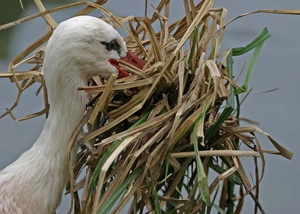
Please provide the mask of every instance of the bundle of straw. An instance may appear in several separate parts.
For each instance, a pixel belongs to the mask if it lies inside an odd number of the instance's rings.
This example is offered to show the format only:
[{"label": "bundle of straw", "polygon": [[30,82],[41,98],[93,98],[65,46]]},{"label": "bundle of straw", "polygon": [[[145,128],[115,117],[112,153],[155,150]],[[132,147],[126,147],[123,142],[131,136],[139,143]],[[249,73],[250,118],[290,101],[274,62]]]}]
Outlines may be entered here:
[{"label": "bundle of straw", "polygon": [[[240,213],[245,195],[250,194],[259,210],[264,211],[258,200],[258,187],[264,171],[265,163],[264,153],[278,154],[288,159],[292,159],[292,153],[281,146],[268,134],[255,126],[240,127],[239,110],[241,106],[240,97],[248,93],[247,88],[258,55],[263,43],[270,36],[266,29],[255,39],[243,48],[230,49],[224,53],[219,52],[222,37],[225,32],[227,9],[213,8],[212,1],[204,0],[197,4],[190,0],[183,0],[185,16],[173,23],[169,24],[170,0],[161,0],[151,18],[130,16],[123,18],[118,18],[102,6],[106,1],[75,3],[47,11],[39,1],[40,14],[20,20],[14,24],[40,16],[44,17],[50,27],[49,32],[29,47],[11,62],[8,73],[0,73],[1,77],[9,77],[16,85],[19,90],[19,95],[15,103],[6,113],[14,118],[12,111],[17,105],[22,93],[35,82],[41,83],[45,99],[45,110],[20,119],[28,119],[46,113],[48,109],[47,95],[40,69],[42,62],[43,48],[32,56],[26,58],[32,51],[46,42],[56,24],[48,13],[86,3],[87,7],[75,15],[87,14],[96,9],[100,10],[107,15],[106,20],[126,30],[130,36],[125,38],[128,48],[146,62],[142,69],[121,61],[120,66],[132,74],[128,77],[116,81],[113,77],[104,83],[96,76],[91,81],[91,85],[96,86],[85,90],[91,94],[92,101],[87,108],[87,114],[74,132],[69,147],[69,152],[83,127],[88,130],[80,140],[81,146],[75,165],[70,160],[70,182],[67,188],[72,197],[71,209],[76,213],[120,213],[124,209],[128,213],[143,213],[147,211],[155,213],[196,213],[214,208],[221,212]],[[245,53],[254,49],[243,86],[237,85],[233,72],[233,57]],[[255,164],[255,184],[251,185],[241,157],[252,157]],[[275,147],[275,151],[264,151],[255,133],[264,134]],[[17,72],[18,66],[27,62],[35,63],[31,71]],[[159,30],[152,27],[156,22],[160,25]],[[217,173],[212,172],[208,183],[208,175],[211,170]],[[261,171],[257,168],[261,159]],[[83,178],[78,179],[79,173],[83,174]],[[77,193],[83,188],[83,194]]]}]

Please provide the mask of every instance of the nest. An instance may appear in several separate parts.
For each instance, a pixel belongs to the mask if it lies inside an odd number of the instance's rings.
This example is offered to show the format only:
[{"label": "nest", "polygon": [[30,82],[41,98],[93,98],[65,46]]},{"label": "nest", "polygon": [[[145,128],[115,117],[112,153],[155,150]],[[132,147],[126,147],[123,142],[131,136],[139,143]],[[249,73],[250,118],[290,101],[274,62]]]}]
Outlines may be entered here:
[{"label": "nest", "polygon": [[[250,195],[259,209],[264,212],[258,198],[259,183],[263,176],[265,165],[265,153],[276,154],[291,159],[293,154],[281,146],[268,134],[255,126],[240,126],[240,109],[243,98],[248,94],[247,87],[258,55],[264,41],[270,36],[267,29],[245,47],[231,49],[220,54],[220,46],[225,29],[226,9],[213,7],[212,1],[206,0],[196,4],[192,1],[184,0],[185,16],[173,23],[169,24],[170,2],[166,0],[161,0],[151,17],[116,17],[101,5],[107,1],[89,2],[78,2],[50,10],[45,10],[40,2],[36,1],[42,13],[2,26],[1,29],[41,16],[46,19],[50,31],[12,60],[8,72],[2,72],[0,77],[7,77],[16,84],[19,94],[15,103],[4,115],[8,114],[17,120],[12,113],[23,91],[36,82],[40,83],[44,93],[45,109],[40,112],[29,115],[18,120],[28,119],[47,113],[49,106],[41,69],[43,54],[43,48],[34,54],[30,54],[47,41],[57,24],[48,13],[86,3],[87,7],[75,15],[87,14],[96,9],[107,15],[106,21],[111,23],[117,28],[121,27],[127,31],[129,36],[125,38],[128,48],[146,62],[142,69],[122,61],[118,65],[127,71],[132,75],[118,80],[113,76],[104,82],[98,77],[91,79],[91,88],[85,89],[91,96],[91,101],[87,107],[87,113],[75,131],[69,144],[70,182],[67,188],[72,198],[72,204],[70,210],[76,213],[118,213],[125,210],[129,213],[195,213],[216,209],[220,212],[231,211],[240,214],[246,194]],[[254,50],[247,70],[244,84],[239,86],[233,72],[233,57]],[[85,135],[80,137],[81,147],[75,164],[71,163],[70,152],[83,126],[86,130]],[[242,157],[252,157],[254,164],[254,182],[250,181]],[[274,146],[274,151],[263,150],[256,133],[264,134]],[[29,62],[35,64],[31,70],[23,72],[16,70],[20,65]],[[81,172],[84,178],[77,178]],[[159,29],[153,28],[155,23]],[[83,188],[82,194],[77,193]]]}]

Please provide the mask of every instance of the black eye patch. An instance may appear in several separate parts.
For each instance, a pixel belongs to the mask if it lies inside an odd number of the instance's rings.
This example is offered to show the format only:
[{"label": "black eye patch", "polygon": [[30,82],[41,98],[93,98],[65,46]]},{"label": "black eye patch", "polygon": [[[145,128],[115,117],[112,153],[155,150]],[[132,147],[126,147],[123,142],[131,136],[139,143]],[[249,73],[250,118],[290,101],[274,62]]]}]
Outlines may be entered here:
[{"label": "black eye patch", "polygon": [[117,42],[116,39],[114,39],[109,42],[99,42],[104,45],[108,51],[110,51],[114,50],[119,52],[120,48],[120,46]]}]

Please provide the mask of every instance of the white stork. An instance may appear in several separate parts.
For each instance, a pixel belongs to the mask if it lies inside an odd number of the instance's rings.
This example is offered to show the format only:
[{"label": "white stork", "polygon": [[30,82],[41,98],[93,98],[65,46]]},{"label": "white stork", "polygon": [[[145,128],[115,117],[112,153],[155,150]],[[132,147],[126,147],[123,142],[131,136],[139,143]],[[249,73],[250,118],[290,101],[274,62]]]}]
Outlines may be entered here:
[{"label": "white stork", "polygon": [[[45,55],[43,68],[45,81],[48,92],[50,107],[49,116],[46,121],[39,137],[30,149],[22,154],[17,160],[5,168],[0,173],[0,214],[53,214],[60,203],[65,185],[67,181],[69,172],[67,158],[67,148],[72,132],[83,116],[88,97],[85,91],[78,91],[78,87],[86,87],[88,79],[94,75],[99,75],[103,77],[107,77],[112,74],[118,74],[117,68],[108,62],[112,59],[116,60],[126,56],[127,50],[125,42],[118,32],[111,26],[105,22],[97,18],[89,16],[78,16],[63,22],[54,30],[53,34],[49,40],[45,50]],[[78,148],[74,148],[74,153],[76,153]]]}]

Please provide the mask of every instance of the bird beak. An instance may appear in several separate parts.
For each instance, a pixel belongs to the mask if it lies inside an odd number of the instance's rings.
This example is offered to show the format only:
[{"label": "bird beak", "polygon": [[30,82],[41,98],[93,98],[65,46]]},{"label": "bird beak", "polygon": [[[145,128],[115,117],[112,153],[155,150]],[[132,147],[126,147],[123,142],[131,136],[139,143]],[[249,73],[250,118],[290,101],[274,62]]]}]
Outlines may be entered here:
[{"label": "bird beak", "polygon": [[[141,59],[131,51],[129,49],[126,56],[121,58],[120,60],[128,63],[131,64],[136,67],[140,69],[142,69],[146,63],[145,61]],[[119,70],[119,74],[118,78],[123,78],[129,76],[128,72],[126,71],[122,68],[118,66],[119,62],[116,60],[112,59],[108,61]]]},{"label": "bird beak", "polygon": [[133,53],[132,51],[128,50],[127,55],[126,57],[121,58],[121,60],[131,64],[140,69],[143,69],[144,65],[145,67],[146,62],[138,57],[138,56]]},{"label": "bird beak", "polygon": [[[119,60],[111,59],[109,61],[112,65],[116,67],[119,71],[118,79],[130,76],[130,74],[122,68],[119,65],[119,61],[123,61],[133,65],[134,66],[142,70],[146,63],[145,61],[139,58],[139,57],[129,50],[128,49],[127,55]],[[82,87],[77,90],[83,90],[87,92],[94,92],[98,90],[99,89],[103,89],[103,86],[90,86],[86,87]]]},{"label": "bird beak", "polygon": [[119,63],[120,62],[114,59],[110,59],[109,61],[111,64],[112,65],[117,68],[117,69],[119,72],[118,79],[123,78],[129,76],[129,73],[122,68],[118,66]]}]

